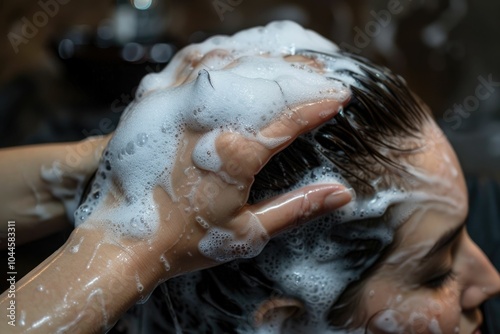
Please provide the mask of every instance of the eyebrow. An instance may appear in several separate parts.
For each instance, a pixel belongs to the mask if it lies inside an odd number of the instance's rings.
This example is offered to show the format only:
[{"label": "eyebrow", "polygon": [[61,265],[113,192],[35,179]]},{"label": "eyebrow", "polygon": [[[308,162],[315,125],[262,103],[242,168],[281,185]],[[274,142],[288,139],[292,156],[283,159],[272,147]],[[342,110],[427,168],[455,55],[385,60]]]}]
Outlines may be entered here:
[{"label": "eyebrow", "polygon": [[450,230],[445,233],[438,239],[434,245],[428,252],[423,258],[422,256],[421,262],[423,262],[427,260],[434,255],[443,249],[455,240],[465,227],[465,222],[462,223],[462,224],[455,228]]}]

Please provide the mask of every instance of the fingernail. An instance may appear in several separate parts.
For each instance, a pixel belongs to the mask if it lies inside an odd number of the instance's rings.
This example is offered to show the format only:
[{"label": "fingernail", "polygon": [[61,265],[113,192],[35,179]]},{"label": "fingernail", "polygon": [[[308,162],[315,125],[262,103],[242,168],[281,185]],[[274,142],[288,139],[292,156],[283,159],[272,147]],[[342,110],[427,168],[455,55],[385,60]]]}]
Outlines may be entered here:
[{"label": "fingernail", "polygon": [[337,192],[332,193],[327,196],[324,201],[324,206],[329,209],[335,209],[340,207],[348,203],[353,199],[355,198],[355,193],[353,189],[352,188],[348,188]]}]

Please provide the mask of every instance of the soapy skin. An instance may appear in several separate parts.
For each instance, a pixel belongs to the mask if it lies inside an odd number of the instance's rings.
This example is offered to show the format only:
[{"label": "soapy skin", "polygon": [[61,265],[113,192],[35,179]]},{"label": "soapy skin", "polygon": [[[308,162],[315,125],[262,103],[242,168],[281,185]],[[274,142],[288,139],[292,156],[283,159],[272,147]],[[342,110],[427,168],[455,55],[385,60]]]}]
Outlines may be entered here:
[{"label": "soapy skin", "polygon": [[[272,151],[288,140],[290,136],[267,136],[260,131],[285,110],[283,117],[295,118],[300,123],[300,117],[294,109],[296,105],[329,99],[343,101],[348,97],[346,88],[337,82],[333,82],[316,73],[311,73],[297,68],[280,58],[252,58],[239,62],[226,71],[214,71],[200,70],[195,80],[174,88],[146,93],[128,107],[107,149],[88,198],[75,214],[77,226],[86,220],[89,215],[102,204],[108,195],[123,190],[122,200],[113,216],[99,216],[100,221],[111,220],[115,225],[116,233],[122,236],[143,238],[156,234],[157,228],[154,224],[159,221],[152,190],[159,185],[175,203],[181,200],[172,183],[176,161],[183,159],[192,159],[195,168],[212,172],[223,178],[226,184],[245,188],[246,179],[243,184],[232,171],[223,171],[221,160],[215,148],[215,142],[222,133],[236,132]],[[265,78],[247,78],[257,66],[264,66],[270,69]],[[192,157],[184,157],[182,153],[186,146],[192,145]],[[189,197],[189,208],[195,211],[197,207],[196,199]],[[187,192],[196,192],[197,184],[194,180]],[[325,112],[329,111],[328,107],[323,107]]]},{"label": "soapy skin", "polygon": [[[198,120],[201,114],[206,117],[205,107],[201,113],[199,106],[189,108],[188,119],[184,128],[209,131],[204,135],[203,149],[198,146],[202,140],[195,144],[193,161],[197,166],[218,173],[220,166],[211,146],[215,133],[222,127],[244,124],[253,124],[244,128],[243,135],[266,145],[256,128],[261,125],[263,113],[257,110],[267,110],[277,103],[286,108],[293,98],[300,98],[303,93],[307,96],[313,96],[320,92],[301,88],[294,91],[294,86],[299,84],[294,77],[307,85],[334,84],[343,89],[358,83],[345,72],[361,73],[358,64],[343,58],[334,61],[302,51],[307,49],[334,54],[339,50],[334,45],[319,38],[310,40],[291,49],[279,46],[291,36],[287,33],[298,33],[296,24],[288,22],[271,24],[264,29],[252,29],[230,37],[216,37],[198,45],[191,46],[180,52],[163,73],[150,75],[143,80],[138,91],[138,104],[147,100],[169,85],[203,87],[196,92],[215,94],[217,109],[223,111],[212,119],[223,120],[222,124]],[[286,293],[301,297],[306,303],[308,328],[312,330],[325,329],[324,318],[326,313],[350,281],[358,279],[360,275],[374,261],[369,259],[354,270],[345,270],[344,248],[320,237],[331,235],[338,225],[361,219],[381,217],[390,205],[408,203],[395,212],[393,219],[369,231],[359,231],[359,238],[375,238],[387,246],[393,239],[395,230],[408,218],[415,208],[415,203],[424,202],[434,197],[425,191],[419,190],[412,192],[396,189],[378,189],[378,194],[376,199],[359,199],[336,213],[286,234],[275,240],[257,260],[270,279],[278,281],[284,285]],[[199,190],[198,175],[193,175],[193,170],[184,170],[193,182],[182,188],[189,201],[183,205],[188,212],[195,211],[195,219],[208,232],[199,244],[199,250],[206,256],[220,262],[229,261],[236,248],[240,257],[252,257],[258,254],[268,239],[260,228],[255,218],[260,215],[246,214],[246,221],[252,222],[249,234],[237,237],[210,223],[206,216],[200,215],[191,195],[194,185]],[[306,177],[293,189],[299,189],[308,185],[334,182],[350,187],[340,174],[331,172],[335,166],[332,162],[324,160],[320,168],[311,172],[314,177]],[[231,102],[240,99],[239,91],[248,92],[251,85],[263,102],[246,94],[241,102],[225,106],[225,101]],[[235,82],[232,75],[238,75],[237,91],[233,83],[222,91],[231,91],[231,100],[221,95],[221,82]],[[166,178],[161,186],[174,200],[180,198]],[[212,96],[203,98],[203,103],[210,115],[213,109],[210,105]],[[229,184],[239,187],[237,180],[224,174],[223,179]],[[251,245],[249,235],[261,235],[260,242]],[[271,192],[256,200],[266,200],[279,194]],[[241,114],[240,106],[252,106],[248,114]],[[301,249],[292,243],[297,240],[307,240]],[[302,31],[299,36],[293,34],[294,42],[301,39]],[[123,139],[121,151],[126,150],[127,143]],[[176,160],[181,161],[190,158],[182,155]],[[300,328],[300,321],[289,326]],[[165,124],[164,121],[155,120],[150,123]],[[233,119],[236,109],[239,122]],[[311,260],[311,255],[317,258],[318,263]],[[218,76],[224,76],[227,80],[218,80]],[[126,136],[133,138],[131,129]],[[96,180],[99,185],[104,180]],[[150,180],[145,184],[157,182]],[[255,306],[250,304],[249,311]],[[180,96],[183,91],[176,91]]]},{"label": "soapy skin", "polygon": [[[271,154],[293,138],[288,132],[297,126],[313,129],[299,108],[314,109],[324,121],[340,109],[329,101],[347,101],[350,92],[344,82],[324,76],[322,65],[306,66],[303,61],[285,60],[284,55],[293,54],[295,45],[301,40],[305,47],[314,47],[324,50],[337,50],[333,44],[291,23],[275,23],[263,29],[253,29],[228,38],[217,37],[183,50],[162,73],[149,75],[141,82],[136,99],[126,110],[117,129],[106,150],[87,199],[75,213],[76,225],[86,228],[96,226],[96,221],[108,227],[106,235],[109,242],[123,243],[118,239],[149,239],[160,232],[158,225],[162,220],[171,220],[161,216],[157,197],[167,195],[170,201],[195,220],[205,233],[197,248],[204,256],[221,263],[236,258],[257,256],[269,239],[268,230],[263,226],[258,212],[241,213],[246,226],[236,234],[218,223],[224,210],[215,206],[216,200],[229,191],[240,200],[239,205],[245,204],[251,178]],[[178,76],[175,65],[194,53],[202,53],[188,75],[185,70]],[[173,234],[181,240],[183,236],[190,239],[195,230],[189,226]],[[235,149],[243,139],[250,142],[237,154],[254,159],[237,161]],[[209,191],[202,179],[208,175],[214,176],[217,186]],[[224,167],[220,154],[227,150],[231,151],[232,161]],[[292,123],[285,128],[274,130],[268,126],[275,121]],[[111,196],[115,210],[100,210],[101,206],[108,204]],[[294,43],[290,45],[291,32],[299,32],[309,38],[293,37]],[[176,183],[175,176],[185,174],[189,182]],[[229,46],[236,47],[230,55],[217,49]],[[322,183],[338,182],[337,178],[329,178]],[[260,149],[265,149],[267,156],[256,153]],[[243,138],[237,138],[230,133],[237,133]],[[306,210],[313,212],[318,209],[314,207]],[[277,44],[268,44],[273,38]],[[257,50],[260,56],[252,56]],[[84,224],[88,220],[92,220],[92,224]],[[169,84],[178,86],[166,88]],[[252,160],[259,162],[252,166]],[[243,164],[249,172],[245,173]]]}]

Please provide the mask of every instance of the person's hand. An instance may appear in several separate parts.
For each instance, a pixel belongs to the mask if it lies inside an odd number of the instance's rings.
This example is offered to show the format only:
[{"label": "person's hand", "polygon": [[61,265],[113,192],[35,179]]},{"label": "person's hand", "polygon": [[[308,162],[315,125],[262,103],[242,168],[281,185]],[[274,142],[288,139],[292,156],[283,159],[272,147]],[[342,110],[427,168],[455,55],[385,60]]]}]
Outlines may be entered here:
[{"label": "person's hand", "polygon": [[7,221],[16,221],[16,244],[20,245],[46,236],[68,227],[73,220],[69,218],[77,207],[84,186],[92,176],[98,166],[100,157],[109,140],[110,136],[99,136],[76,142],[43,144],[0,149],[0,176],[2,176],[2,187],[3,191],[0,195],[0,215],[2,223],[0,227],[0,248],[7,248]]},{"label": "person's hand", "polygon": [[110,242],[118,244],[126,250],[138,265],[141,284],[149,284],[151,288],[161,281],[180,274],[240,258],[256,256],[271,237],[285,229],[336,209],[350,201],[350,192],[339,184],[316,184],[252,205],[246,204],[249,192],[254,176],[263,166],[271,156],[290,143],[300,134],[310,130],[335,115],[340,105],[339,101],[325,100],[303,105],[282,116],[260,132],[267,138],[283,139],[280,145],[270,148],[258,142],[230,132],[223,133],[216,140],[217,152],[223,164],[218,172],[208,171],[198,167],[193,161],[192,154],[201,134],[187,131],[183,137],[184,146],[172,171],[173,197],[160,187],[152,189],[154,200],[159,211],[159,220],[157,230],[146,238],[119,236],[109,232],[114,227],[101,224],[103,215],[109,218],[109,211],[118,205],[118,199],[127,195],[117,187],[106,201],[109,205],[94,212],[82,226],[109,230],[104,232]]},{"label": "person's hand", "polygon": [[[162,221],[167,221],[166,217],[171,216],[170,221],[177,224],[162,224],[158,241],[164,248],[163,258],[171,263],[173,273],[165,273],[170,276],[239,258],[248,258],[258,255],[270,238],[285,229],[335,209],[350,201],[350,194],[343,186],[336,184],[313,185],[252,205],[246,204],[251,185],[255,175],[274,154],[294,140],[297,135],[311,129],[325,120],[324,110],[338,111],[338,102],[322,101],[299,107],[290,114],[284,115],[261,132],[268,138],[289,138],[282,145],[269,149],[260,143],[248,139],[236,133],[224,133],[217,139],[217,150],[223,163],[220,173],[209,172],[193,166],[190,155],[197,140],[196,135],[190,133],[184,156],[179,161],[174,171],[174,187],[178,201],[174,202],[162,189],[157,189],[156,195],[161,203],[169,203],[162,207]],[[230,183],[223,180],[229,177]]]}]

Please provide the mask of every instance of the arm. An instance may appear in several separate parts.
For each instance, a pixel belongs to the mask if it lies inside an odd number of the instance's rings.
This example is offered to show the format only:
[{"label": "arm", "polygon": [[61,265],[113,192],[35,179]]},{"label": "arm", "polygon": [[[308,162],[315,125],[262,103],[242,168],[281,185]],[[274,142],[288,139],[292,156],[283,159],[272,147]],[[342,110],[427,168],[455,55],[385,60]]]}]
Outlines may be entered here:
[{"label": "arm", "polygon": [[108,137],[93,137],[80,142],[38,145],[0,149],[0,178],[2,182],[2,190],[0,194],[0,248],[6,248],[7,221],[16,221],[16,241],[18,245],[37,239],[55,232],[67,226],[67,208],[72,213],[79,199],[78,190],[81,190],[97,168],[100,156],[109,139]]},{"label": "arm", "polygon": [[[250,257],[258,254],[270,237],[297,223],[309,220],[346,204],[351,197],[344,187],[337,184],[311,185],[267,201],[249,206],[245,204],[253,177],[270,157],[301,133],[326,120],[323,111],[327,109],[338,110],[338,103],[330,102],[328,106],[310,103],[299,118],[283,117],[262,133],[270,138],[291,138],[280,147],[271,149],[234,134],[223,134],[217,141],[217,147],[226,173],[245,187],[223,182],[216,173],[197,169],[200,186],[218,184],[219,190],[208,206],[199,208],[196,212],[186,210],[184,200],[174,200],[160,187],[153,189],[153,195],[160,214],[157,230],[146,238],[120,235],[114,232],[106,219],[120,201],[119,187],[105,199],[106,205],[99,208],[79,227],[75,230],[66,244],[16,285],[15,299],[4,293],[0,302],[0,308],[7,311],[14,299],[16,320],[16,327],[11,327],[6,321],[0,322],[0,332],[30,331],[43,333],[72,332],[98,332],[110,327],[126,309],[139,300],[144,298],[161,282],[183,273],[208,267],[240,257]],[[184,199],[185,192],[192,193],[185,170],[194,166],[191,159],[180,159],[173,171],[174,188],[177,196]],[[222,230],[232,235],[228,242],[214,247],[208,252],[200,246],[212,232]],[[210,222],[211,227],[205,228],[195,219],[199,215],[213,218]],[[244,240],[247,246],[245,250],[230,247],[240,240]],[[188,153],[198,138],[186,138]],[[230,163],[235,164],[241,168],[229,168]]]},{"label": "arm", "polygon": [[115,245],[101,243],[102,237],[101,232],[82,229],[76,229],[65,244],[53,254],[1,296],[0,304],[2,309],[3,319],[0,323],[0,333],[11,333],[33,332],[38,333],[100,333],[110,328],[123,312],[140,299],[135,274],[141,271],[140,263],[136,263],[126,251]]}]

